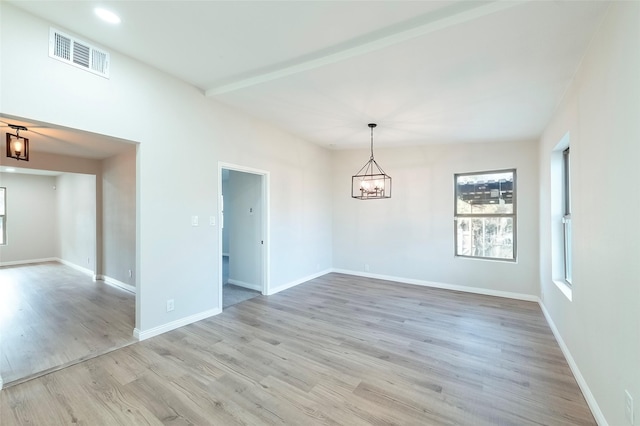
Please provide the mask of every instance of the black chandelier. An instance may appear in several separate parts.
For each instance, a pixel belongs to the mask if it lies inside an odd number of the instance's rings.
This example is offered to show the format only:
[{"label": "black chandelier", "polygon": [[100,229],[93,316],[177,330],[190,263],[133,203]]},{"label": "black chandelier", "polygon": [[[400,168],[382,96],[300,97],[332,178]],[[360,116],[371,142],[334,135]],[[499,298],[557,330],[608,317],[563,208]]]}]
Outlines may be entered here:
[{"label": "black chandelier", "polygon": [[352,198],[356,198],[362,200],[391,198],[391,177],[387,175],[374,159],[373,146],[373,129],[377,126],[374,122],[367,125],[371,130],[371,153],[369,161],[358,171],[356,175],[352,176]]}]

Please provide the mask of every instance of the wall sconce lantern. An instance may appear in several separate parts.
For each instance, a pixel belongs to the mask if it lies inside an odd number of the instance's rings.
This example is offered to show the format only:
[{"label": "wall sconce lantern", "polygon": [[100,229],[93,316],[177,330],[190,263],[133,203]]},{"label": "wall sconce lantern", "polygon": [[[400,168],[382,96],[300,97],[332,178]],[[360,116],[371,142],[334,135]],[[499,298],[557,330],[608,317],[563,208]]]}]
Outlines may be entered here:
[{"label": "wall sconce lantern", "polygon": [[358,171],[356,175],[352,176],[352,198],[356,198],[362,200],[391,198],[391,177],[385,173],[375,160],[373,152],[373,129],[377,126],[374,122],[367,125],[371,130],[371,153],[369,161]]},{"label": "wall sconce lantern", "polygon": [[17,131],[15,135],[8,133],[6,135],[6,156],[10,158],[14,158],[17,160],[29,161],[29,139],[19,136],[19,131],[26,131],[28,130],[25,126],[11,125],[8,126]]}]

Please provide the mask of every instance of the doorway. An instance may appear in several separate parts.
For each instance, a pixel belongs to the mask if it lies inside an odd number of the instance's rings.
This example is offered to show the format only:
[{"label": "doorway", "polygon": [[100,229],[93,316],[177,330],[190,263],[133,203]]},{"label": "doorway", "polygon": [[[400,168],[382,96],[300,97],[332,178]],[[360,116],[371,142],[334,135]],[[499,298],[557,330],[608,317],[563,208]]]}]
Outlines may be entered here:
[{"label": "doorway", "polygon": [[[137,146],[135,142],[0,113],[0,128],[19,125],[27,128],[31,145],[31,162],[17,164],[13,161],[0,159],[0,180],[5,189],[7,218],[4,222],[7,239],[0,247],[0,302],[0,389],[105,353],[136,341],[133,336],[139,300],[136,296],[139,234]],[[39,150],[38,146],[47,147],[46,151]]]},{"label": "doorway", "polygon": [[220,225],[219,288],[220,305],[225,308],[268,292],[268,172],[225,163],[219,163],[219,221]]},{"label": "doorway", "polygon": [[[105,353],[134,342],[132,331],[135,325],[135,294],[123,289],[130,285],[116,280],[106,262],[115,252],[126,253],[127,245],[113,239],[113,235],[104,236],[114,223],[119,226],[129,216],[121,210],[105,218],[103,207],[118,203],[119,197],[104,190],[112,174],[108,165],[116,163],[118,159],[108,159],[92,173],[78,173],[0,166],[0,180],[4,186],[6,210],[10,213],[6,244],[0,246],[0,328],[0,378],[3,386],[11,386]],[[136,245],[131,236],[130,246]],[[122,174],[123,166],[117,171]]]}]

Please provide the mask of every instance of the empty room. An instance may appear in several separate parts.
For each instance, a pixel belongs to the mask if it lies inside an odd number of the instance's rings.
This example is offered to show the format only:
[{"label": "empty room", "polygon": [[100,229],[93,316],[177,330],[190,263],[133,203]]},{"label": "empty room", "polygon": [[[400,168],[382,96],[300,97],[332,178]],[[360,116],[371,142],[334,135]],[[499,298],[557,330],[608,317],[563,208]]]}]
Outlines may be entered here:
[{"label": "empty room", "polygon": [[[46,127],[51,136],[37,135],[46,144],[48,152],[40,151],[37,159],[0,166],[2,213],[2,244],[0,248],[2,319],[0,326],[0,373],[4,386],[9,386],[134,342],[133,331],[135,324],[135,282],[132,277],[135,263],[135,145],[100,139],[90,134]],[[38,123],[19,121],[20,125],[35,133],[43,127]],[[18,120],[0,118],[0,126],[12,130],[7,121],[17,127]]]},{"label": "empty room", "polygon": [[[0,424],[114,424],[567,425],[640,425],[640,233],[635,170],[640,156],[640,2],[634,1],[227,1],[70,2],[4,0],[0,4],[0,321]],[[48,358],[58,361],[18,379],[2,366],[38,365]],[[235,305],[223,302],[225,283],[254,293]],[[121,323],[121,337],[113,338],[109,327]],[[73,346],[84,346],[85,352],[66,357]]]}]

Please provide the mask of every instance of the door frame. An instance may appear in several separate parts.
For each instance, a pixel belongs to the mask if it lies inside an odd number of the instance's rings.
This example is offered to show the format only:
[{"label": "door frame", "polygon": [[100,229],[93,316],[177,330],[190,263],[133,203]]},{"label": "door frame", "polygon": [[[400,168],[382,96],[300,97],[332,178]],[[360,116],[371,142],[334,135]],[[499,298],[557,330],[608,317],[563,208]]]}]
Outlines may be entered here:
[{"label": "door frame", "polygon": [[[218,223],[222,226],[222,170],[224,169],[257,175],[261,177],[262,213],[262,239],[263,243],[262,252],[262,295],[269,294],[270,284],[269,280],[270,274],[270,190],[270,172],[264,170],[218,161],[218,188],[217,209]],[[222,244],[223,240],[222,235],[222,227],[218,226],[218,287],[220,308],[222,311],[223,303],[223,285]]]}]

